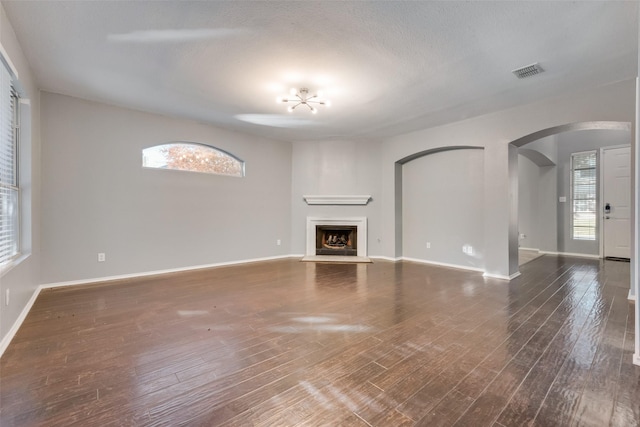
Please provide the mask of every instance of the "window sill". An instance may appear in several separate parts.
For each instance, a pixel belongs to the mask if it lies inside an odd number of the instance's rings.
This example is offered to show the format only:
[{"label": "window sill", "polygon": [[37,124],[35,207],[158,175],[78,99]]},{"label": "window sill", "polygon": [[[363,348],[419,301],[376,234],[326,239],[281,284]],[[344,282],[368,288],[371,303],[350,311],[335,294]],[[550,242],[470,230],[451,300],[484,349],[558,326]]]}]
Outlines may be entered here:
[{"label": "window sill", "polygon": [[18,254],[15,258],[8,262],[0,266],[0,277],[2,277],[15,267],[16,267],[30,257],[31,256],[30,252],[25,254]]}]

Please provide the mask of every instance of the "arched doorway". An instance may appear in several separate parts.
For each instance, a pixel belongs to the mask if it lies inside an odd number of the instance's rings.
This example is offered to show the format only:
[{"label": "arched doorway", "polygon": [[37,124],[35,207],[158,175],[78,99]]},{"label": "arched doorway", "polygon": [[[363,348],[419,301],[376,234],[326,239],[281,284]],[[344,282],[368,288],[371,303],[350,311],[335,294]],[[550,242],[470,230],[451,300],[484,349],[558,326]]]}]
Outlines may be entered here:
[{"label": "arched doorway", "polygon": [[[576,145],[575,141],[581,143],[590,139],[574,136],[569,138],[569,132],[578,135],[575,131],[596,131],[588,134],[607,135],[607,131],[621,131],[608,135],[615,135],[617,140],[623,143],[632,145],[631,122],[612,122],[594,121],[567,124],[544,129],[525,136],[511,142],[514,147],[519,147],[521,153],[542,170],[549,167],[554,162],[545,162],[544,156],[539,152],[527,148],[547,139],[556,137],[558,141],[558,155],[562,158],[558,170],[553,172],[558,181],[552,184],[554,194],[549,200],[547,196],[547,211],[553,210],[552,214],[546,212],[547,217],[546,224],[550,226],[556,226],[557,219],[556,241],[551,244],[548,237],[542,252],[573,254],[595,257],[601,256],[602,234],[603,226],[600,207],[596,208],[598,234],[594,237],[592,242],[582,242],[572,239],[570,231],[571,224],[570,217],[571,202],[570,197],[570,182],[567,158],[567,148],[563,148],[563,144],[570,140],[574,141],[573,146],[569,151],[582,151],[595,149],[593,141],[587,142],[583,145]],[[522,224],[519,224],[518,236],[514,239],[510,239],[510,245],[517,244],[524,241],[528,243],[526,234],[521,232]],[[519,209],[527,202],[517,198],[511,202],[516,203]],[[521,221],[525,215],[518,210],[517,220]],[[612,144],[603,142],[603,146]],[[590,243],[588,247],[583,243]],[[510,247],[510,254],[514,252]]]}]

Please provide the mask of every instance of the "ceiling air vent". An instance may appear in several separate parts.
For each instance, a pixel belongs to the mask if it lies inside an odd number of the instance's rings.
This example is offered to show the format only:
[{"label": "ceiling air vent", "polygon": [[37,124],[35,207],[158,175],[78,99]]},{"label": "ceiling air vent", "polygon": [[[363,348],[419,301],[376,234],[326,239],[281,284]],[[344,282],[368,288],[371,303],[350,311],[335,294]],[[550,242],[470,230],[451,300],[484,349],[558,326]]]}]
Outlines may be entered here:
[{"label": "ceiling air vent", "polygon": [[536,63],[517,69],[513,70],[512,73],[517,77],[521,79],[533,76],[540,73],[544,71],[538,63]]}]

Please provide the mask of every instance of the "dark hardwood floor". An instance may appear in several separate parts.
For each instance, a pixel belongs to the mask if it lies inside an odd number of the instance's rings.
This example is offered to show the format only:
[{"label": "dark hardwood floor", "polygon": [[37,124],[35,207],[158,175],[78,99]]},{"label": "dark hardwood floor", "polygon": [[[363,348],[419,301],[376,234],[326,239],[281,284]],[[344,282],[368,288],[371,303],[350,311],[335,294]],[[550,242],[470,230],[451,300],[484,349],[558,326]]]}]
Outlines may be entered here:
[{"label": "dark hardwood floor", "polygon": [[633,304],[628,302],[629,263],[544,256],[521,266],[522,276],[510,282],[483,278],[479,273],[409,263],[327,264],[282,260],[43,291],[0,362],[0,426],[10,426],[412,426],[640,426],[640,367],[633,366]]}]

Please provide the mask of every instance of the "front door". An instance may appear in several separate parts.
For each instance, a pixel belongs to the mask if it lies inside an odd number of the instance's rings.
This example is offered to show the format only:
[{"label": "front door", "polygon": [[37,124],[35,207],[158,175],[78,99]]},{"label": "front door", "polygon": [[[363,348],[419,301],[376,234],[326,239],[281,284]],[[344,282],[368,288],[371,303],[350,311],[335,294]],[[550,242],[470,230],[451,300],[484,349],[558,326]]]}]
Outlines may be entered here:
[{"label": "front door", "polygon": [[603,149],[603,159],[602,163],[603,173],[603,198],[602,203],[603,211],[603,222],[604,258],[630,258],[630,244],[631,240],[630,221],[631,204],[630,171],[630,146],[622,148],[615,148]]}]

